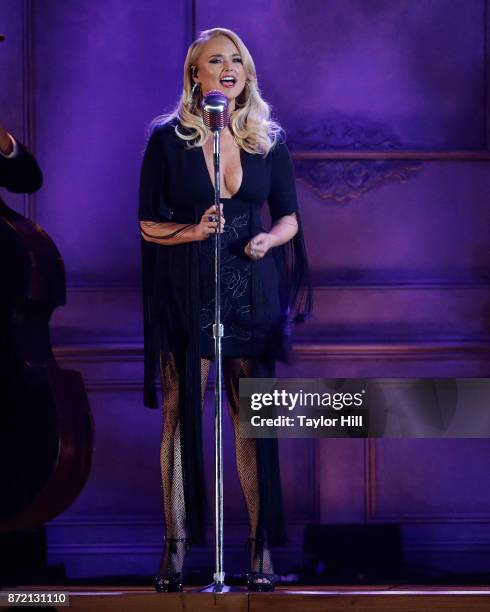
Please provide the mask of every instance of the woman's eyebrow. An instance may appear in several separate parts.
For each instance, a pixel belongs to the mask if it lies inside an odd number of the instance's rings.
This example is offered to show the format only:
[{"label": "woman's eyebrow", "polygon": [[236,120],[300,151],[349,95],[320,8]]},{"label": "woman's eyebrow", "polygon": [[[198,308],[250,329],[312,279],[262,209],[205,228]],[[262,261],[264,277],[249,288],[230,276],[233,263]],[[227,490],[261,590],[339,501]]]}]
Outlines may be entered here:
[{"label": "woman's eyebrow", "polygon": [[[223,57],[223,54],[214,54],[208,57],[208,59],[210,59],[214,57]],[[236,56],[240,57],[240,54],[236,52],[232,54],[232,57]]]}]

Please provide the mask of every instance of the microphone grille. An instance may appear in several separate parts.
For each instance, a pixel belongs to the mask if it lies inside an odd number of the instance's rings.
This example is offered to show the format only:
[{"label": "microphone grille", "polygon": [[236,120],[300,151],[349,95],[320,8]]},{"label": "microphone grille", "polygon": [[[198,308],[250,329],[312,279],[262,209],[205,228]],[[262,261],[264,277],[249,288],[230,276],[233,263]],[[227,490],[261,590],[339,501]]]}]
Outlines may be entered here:
[{"label": "microphone grille", "polygon": [[225,95],[221,91],[213,90],[205,94],[202,100],[203,118],[206,127],[211,131],[219,131],[225,128],[228,123],[229,116],[228,111],[228,101]]}]

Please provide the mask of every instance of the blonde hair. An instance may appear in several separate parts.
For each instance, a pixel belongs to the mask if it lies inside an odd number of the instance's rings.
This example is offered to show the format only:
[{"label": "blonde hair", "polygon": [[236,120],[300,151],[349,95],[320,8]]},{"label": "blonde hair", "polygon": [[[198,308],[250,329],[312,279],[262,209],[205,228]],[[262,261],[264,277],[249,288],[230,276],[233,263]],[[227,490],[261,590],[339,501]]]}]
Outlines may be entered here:
[{"label": "blonde hair", "polygon": [[193,80],[192,67],[196,65],[203,46],[210,39],[220,36],[226,36],[235,44],[241,56],[246,78],[245,87],[235,101],[235,110],[231,113],[229,126],[237,144],[246,151],[253,154],[259,153],[266,156],[276,142],[284,133],[278,123],[271,119],[271,108],[262,98],[257,81],[256,68],[250,53],[240,37],[231,30],[223,28],[214,28],[200,32],[199,36],[189,47],[184,65],[183,90],[175,109],[170,113],[156,117],[151,124],[152,128],[175,119],[179,120],[185,131],[179,130],[179,125],[174,126],[177,136],[186,141],[189,148],[201,146],[206,142],[209,133],[198,110],[202,92],[197,96],[193,94]]}]

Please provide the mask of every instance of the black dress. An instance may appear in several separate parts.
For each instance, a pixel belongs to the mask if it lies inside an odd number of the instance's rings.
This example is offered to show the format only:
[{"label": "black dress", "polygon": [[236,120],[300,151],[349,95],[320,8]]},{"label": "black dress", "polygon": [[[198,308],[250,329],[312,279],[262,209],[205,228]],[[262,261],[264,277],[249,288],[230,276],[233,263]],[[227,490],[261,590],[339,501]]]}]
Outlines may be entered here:
[{"label": "black dress", "polygon": [[[266,157],[240,150],[243,176],[239,190],[230,198],[222,198],[224,215],[226,222],[222,240],[221,306],[224,335],[222,342],[223,357],[254,357],[253,377],[272,377],[276,360],[286,358],[289,321],[300,298],[300,287],[306,263],[301,230],[289,245],[269,251],[262,259],[254,261],[245,255],[244,247],[251,238],[262,231],[261,208],[267,200],[272,221],[295,212],[300,223],[292,162],[285,142],[278,142]],[[173,354],[180,373],[180,410],[185,497],[188,510],[186,517],[191,540],[201,544],[204,540],[205,494],[202,466],[200,388],[200,358],[214,356],[212,329],[214,314],[214,242],[212,237],[207,240],[167,246],[142,241],[145,338],[145,405],[157,408],[154,380],[159,356]],[[199,222],[204,212],[214,202],[214,191],[202,147],[189,148],[175,133],[175,121],[155,128],[147,144],[141,172],[139,220],[161,222],[170,221],[187,224]],[[272,546],[285,542],[276,439],[257,439],[257,452],[261,506],[259,522],[264,535]]]}]

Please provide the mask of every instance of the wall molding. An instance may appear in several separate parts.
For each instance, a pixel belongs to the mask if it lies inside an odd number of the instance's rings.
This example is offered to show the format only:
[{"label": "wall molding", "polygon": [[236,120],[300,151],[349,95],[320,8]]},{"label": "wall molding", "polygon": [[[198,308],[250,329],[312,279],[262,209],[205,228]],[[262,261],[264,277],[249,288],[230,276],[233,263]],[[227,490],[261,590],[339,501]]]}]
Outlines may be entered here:
[{"label": "wall molding", "polygon": [[379,513],[374,516],[369,518],[369,523],[390,522],[408,524],[466,524],[490,524],[490,513],[483,513],[437,514],[421,513],[385,514]]},{"label": "wall molding", "polygon": [[[49,550],[81,549],[98,551],[102,549],[121,550],[160,550],[160,544],[154,545],[150,542],[163,531],[163,518],[124,515],[120,516],[115,515],[107,517],[92,516],[84,519],[74,518],[58,518],[46,524],[49,534]],[[466,533],[463,537],[443,539],[438,535],[431,539],[427,539],[427,531],[423,530],[418,534],[412,531],[403,535],[404,546],[410,550],[434,550],[468,551],[481,550],[490,551],[490,532],[485,532],[483,539],[481,533],[475,533],[474,537]],[[227,549],[243,549],[242,534],[248,531],[248,521],[226,520],[228,531]],[[290,517],[289,522],[291,539],[287,549],[298,549],[303,529],[308,522],[315,523],[314,519],[296,518]],[[118,540],[100,541],[95,531],[86,532],[85,528],[103,530],[105,535],[109,531],[116,535],[124,534],[127,527],[133,528],[134,539],[123,538]],[[490,521],[488,516],[482,516],[480,521],[461,517],[460,521],[448,519],[435,515],[438,523],[482,524],[487,525]],[[57,542],[57,537],[65,537],[60,532],[64,530],[77,532],[79,535],[67,544]],[[404,526],[416,524],[436,522],[436,521],[408,520],[394,520]],[[212,524],[208,522],[209,542],[202,550],[212,549]],[[87,532],[95,536],[93,542],[85,540]],[[139,528],[145,531],[138,535]],[[332,525],[337,523],[329,522],[324,524]]]},{"label": "wall molding", "polygon": [[[293,365],[304,368],[313,363],[316,367],[315,377],[326,375],[317,367],[357,363],[361,364],[378,363],[383,360],[392,363],[413,364],[422,363],[448,364],[464,362],[478,365],[478,376],[490,376],[490,365],[485,371],[485,364],[490,364],[490,341],[483,343],[471,342],[465,343],[384,343],[368,344],[340,343],[337,338],[335,342],[327,343],[322,342],[298,344],[293,347],[291,358]],[[143,393],[143,345],[122,345],[100,344],[95,346],[75,345],[54,347],[55,358],[61,367],[73,369],[81,372],[86,390],[90,393]],[[212,389],[214,380],[211,374],[208,379],[207,390]],[[375,499],[375,493],[371,493],[371,498]],[[161,388],[158,380],[157,389]],[[366,482],[371,482],[368,476]],[[368,515],[374,514],[368,511]]]},{"label": "wall molding", "polygon": [[[330,292],[336,290],[403,290],[451,290],[490,289],[490,270],[481,272],[488,276],[488,280],[483,277],[465,279],[459,276],[452,278],[445,277],[435,278],[412,278],[400,279],[400,275],[394,271],[391,278],[369,280],[368,278],[354,280],[350,279],[343,280],[339,277],[344,271],[332,272],[330,277],[325,277],[325,282],[313,286],[313,293]],[[82,294],[87,293],[141,293],[141,285],[130,284],[126,285],[113,285],[94,282],[93,284],[73,284],[67,286],[67,292]]]},{"label": "wall molding", "polygon": [[[22,59],[22,90],[23,94],[22,105],[23,138],[25,144],[29,150],[35,151],[35,131],[34,84],[33,33],[33,19],[32,0],[23,0],[22,12],[23,16],[23,36]],[[23,194],[23,214],[32,221],[35,221],[36,213],[36,203],[35,194]]]},{"label": "wall molding", "polygon": [[346,204],[372,190],[393,182],[402,184],[418,176],[424,168],[423,161],[490,161],[490,152],[485,150],[404,150],[400,149],[364,150],[361,143],[360,149],[347,149],[343,148],[323,150],[312,149],[292,151],[297,181],[313,191],[317,196],[324,200],[334,201],[338,204]]},{"label": "wall molding", "polygon": [[402,160],[429,161],[490,161],[490,151],[484,149],[478,150],[405,150],[401,149],[393,150],[347,150],[343,149],[339,150],[315,150],[311,149],[305,150],[293,150],[291,152],[292,160]]},{"label": "wall molding", "polygon": [[[64,516],[53,519],[45,525],[49,530],[79,527],[98,527],[106,529],[112,529],[131,526],[142,527],[155,527],[163,530],[164,519],[162,509],[162,516],[158,515],[153,516],[149,515],[91,515],[85,516],[84,518]],[[248,530],[249,526],[248,520],[244,520],[227,518],[225,524],[230,527]],[[289,516],[288,523],[296,527],[304,524],[308,521],[316,521],[315,517],[308,518]],[[209,519],[206,524],[211,533],[214,528],[214,523]]]},{"label": "wall molding", "polygon": [[[72,544],[53,544],[49,546],[49,554],[62,556],[83,555],[99,555],[103,554],[118,555],[161,555],[162,545],[139,545],[128,543],[95,544],[85,543],[74,543]],[[422,541],[416,542],[404,543],[403,547],[406,552],[451,553],[462,553],[477,554],[483,552],[490,553],[490,540],[482,542],[476,541],[465,542],[451,541],[446,542],[440,541],[427,543]],[[299,543],[295,545],[284,545],[276,555],[284,555],[292,552],[303,553],[303,546]],[[225,551],[231,553],[243,553],[243,544],[225,545]],[[212,557],[211,552],[215,550],[213,546],[199,547],[199,556]]]},{"label": "wall molding", "polygon": [[489,53],[488,38],[490,22],[490,17],[488,8],[489,0],[484,0],[483,3],[483,98],[484,118],[484,123],[483,128],[484,132],[486,149],[490,149],[490,113],[488,108],[488,104],[490,97],[490,76]]},{"label": "wall molding", "polygon": [[[375,357],[412,358],[416,359],[425,358],[449,359],[473,356],[479,358],[490,355],[490,338],[480,341],[465,338],[436,342],[425,342],[421,341],[407,342],[380,341],[374,342],[361,342],[341,341],[337,338],[329,340],[325,338],[319,338],[318,342],[312,343],[305,342],[294,344],[292,351],[293,356],[301,360],[324,358],[328,360],[335,358],[371,358]],[[120,362],[143,362],[143,343],[115,343],[113,337],[110,342],[91,345],[86,344],[59,345],[54,347],[54,352],[57,359],[66,364],[73,362],[81,363]]]},{"label": "wall molding", "polygon": [[490,524],[490,512],[480,513],[467,512],[461,513],[453,512],[449,513],[425,512],[383,513],[378,510],[377,499],[377,493],[379,488],[377,474],[377,463],[376,459],[377,439],[367,439],[365,442],[365,496],[366,522],[371,523],[384,523],[388,522],[408,524]]}]

